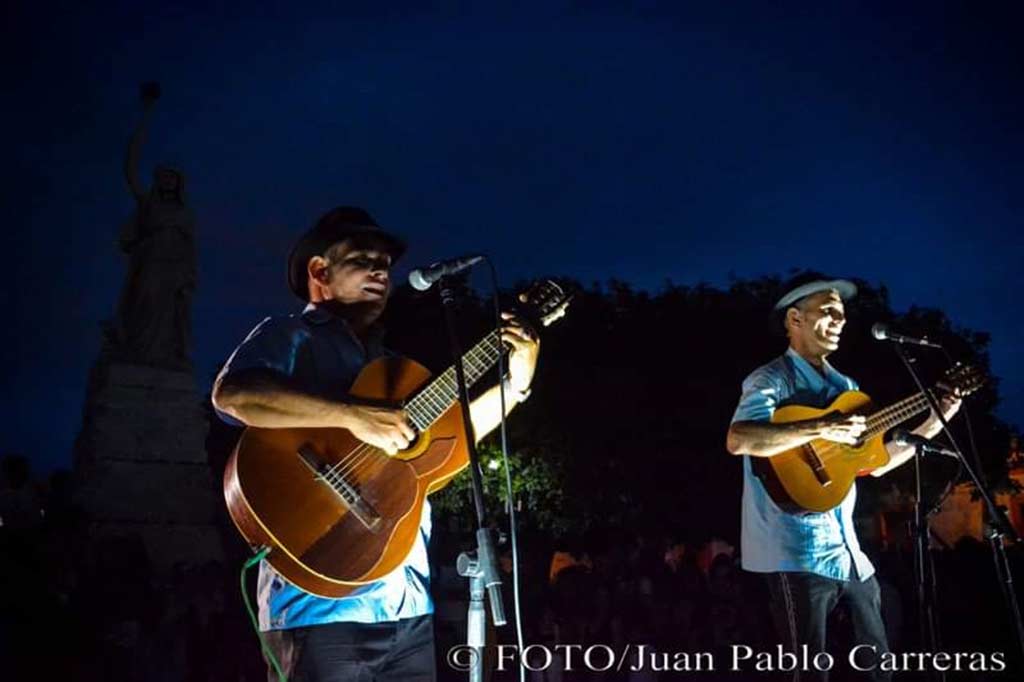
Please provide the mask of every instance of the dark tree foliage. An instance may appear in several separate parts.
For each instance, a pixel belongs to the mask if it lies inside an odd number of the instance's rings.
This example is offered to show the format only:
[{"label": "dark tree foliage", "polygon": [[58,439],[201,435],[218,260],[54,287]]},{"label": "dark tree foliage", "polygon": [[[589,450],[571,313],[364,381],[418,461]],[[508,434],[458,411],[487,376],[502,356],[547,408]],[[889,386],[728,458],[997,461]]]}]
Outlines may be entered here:
[{"label": "dark tree foliage", "polygon": [[[742,461],[724,451],[724,439],[745,375],[783,352],[786,346],[780,319],[770,311],[786,285],[779,276],[748,280],[733,280],[726,290],[703,284],[684,286],[669,283],[653,295],[616,280],[577,291],[566,319],[544,331],[541,358],[532,396],[510,422],[513,449],[520,457],[549,459],[562,476],[562,517],[573,533],[604,537],[616,529],[642,529],[696,542],[715,536],[738,540]],[[944,344],[954,359],[988,370],[987,335],[958,327],[939,310],[914,307],[904,313],[892,310],[885,287],[858,280],[860,295],[848,305],[849,320],[840,349],[829,361],[854,378],[880,407],[917,391],[892,348],[871,338],[870,326],[881,320],[910,335],[925,335]],[[451,363],[441,305],[434,290],[421,295],[402,288],[391,302],[387,319],[390,345],[438,372]],[[982,390],[967,400],[985,476],[994,483],[1003,476],[1011,429],[992,412],[998,403],[998,382],[993,376]],[[494,320],[490,302],[470,293],[461,303],[457,318],[465,347],[478,340]],[[860,511],[870,510],[881,486],[912,490],[912,467],[907,466],[880,481],[863,479]],[[955,462],[928,460],[925,469],[926,493],[933,499],[958,472]],[[912,350],[917,368],[929,384],[939,379],[947,361],[940,353]],[[953,431],[959,443],[968,449],[969,439],[960,416]]]}]

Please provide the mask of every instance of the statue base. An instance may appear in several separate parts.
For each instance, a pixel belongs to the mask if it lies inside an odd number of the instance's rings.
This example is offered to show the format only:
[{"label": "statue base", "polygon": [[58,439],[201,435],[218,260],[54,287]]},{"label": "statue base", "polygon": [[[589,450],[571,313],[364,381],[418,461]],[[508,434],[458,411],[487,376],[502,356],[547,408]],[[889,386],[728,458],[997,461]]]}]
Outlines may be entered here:
[{"label": "statue base", "polygon": [[208,429],[208,417],[191,372],[100,360],[93,370],[85,404],[83,428],[76,444],[75,471],[78,484],[78,501],[89,517],[90,539],[98,541],[141,538],[152,570],[166,576],[173,568],[199,565],[224,559],[219,490],[207,461],[205,442]]}]

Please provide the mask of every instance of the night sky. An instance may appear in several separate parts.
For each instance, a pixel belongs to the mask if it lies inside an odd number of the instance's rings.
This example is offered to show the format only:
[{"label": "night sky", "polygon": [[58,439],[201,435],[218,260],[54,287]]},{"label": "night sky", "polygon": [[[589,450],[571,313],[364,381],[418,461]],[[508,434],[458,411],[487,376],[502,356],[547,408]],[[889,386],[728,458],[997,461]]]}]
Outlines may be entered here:
[{"label": "night sky", "polygon": [[1017,293],[1022,248],[1022,16],[1007,3],[920,4],[795,3],[787,8],[755,2],[683,10],[672,3],[521,3],[502,11],[481,3],[432,12],[393,3],[303,3],[303,9],[207,8],[205,3],[123,2],[98,10],[83,3],[26,4],[6,13],[6,127],[14,160],[4,165],[3,246],[14,276],[3,290],[6,426],[0,450],[28,454],[39,471],[70,464],[89,369],[100,346],[99,322],[112,314],[125,271],[116,236],[134,207],[121,172],[125,144],[139,117],[138,83],[158,79],[163,89],[139,172],[147,186],[156,162],[182,166],[199,228],[200,282],[194,301],[194,355],[201,388],[243,335],[264,316],[298,308],[284,284],[284,258],[295,236],[333,205],[358,203],[412,244],[396,276],[421,263],[469,252],[489,252],[507,284],[520,277],[555,273],[588,282],[616,277],[656,292],[664,283],[727,285],[731,276],[750,277],[808,267],[888,285],[898,311],[913,304],[942,308],[958,325],[991,332],[992,369],[1003,378],[1001,416],[1024,425],[1024,388],[1016,345],[1024,330]]}]

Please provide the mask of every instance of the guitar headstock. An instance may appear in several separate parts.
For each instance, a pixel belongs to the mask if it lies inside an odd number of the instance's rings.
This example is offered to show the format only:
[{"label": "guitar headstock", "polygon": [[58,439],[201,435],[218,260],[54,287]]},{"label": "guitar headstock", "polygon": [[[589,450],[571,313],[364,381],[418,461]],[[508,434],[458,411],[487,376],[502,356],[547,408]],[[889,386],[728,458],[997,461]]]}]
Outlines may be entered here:
[{"label": "guitar headstock", "polygon": [[536,281],[527,289],[517,296],[520,306],[532,322],[545,327],[565,316],[567,308],[573,296],[562,286],[553,280],[547,279]]},{"label": "guitar headstock", "polygon": [[939,390],[960,397],[964,397],[976,391],[986,383],[986,376],[975,366],[957,364],[946,371],[942,379],[935,385]]}]

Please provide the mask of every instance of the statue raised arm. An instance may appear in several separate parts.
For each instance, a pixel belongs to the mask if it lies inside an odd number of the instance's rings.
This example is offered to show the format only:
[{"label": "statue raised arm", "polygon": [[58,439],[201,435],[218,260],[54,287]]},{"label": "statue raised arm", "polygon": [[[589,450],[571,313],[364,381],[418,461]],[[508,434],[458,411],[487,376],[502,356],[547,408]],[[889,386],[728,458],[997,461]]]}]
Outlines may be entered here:
[{"label": "statue raised arm", "polygon": [[116,355],[124,359],[153,366],[184,367],[189,365],[188,356],[191,332],[190,318],[191,298],[196,279],[195,218],[186,200],[184,174],[178,169],[165,165],[156,167],[152,186],[147,190],[139,183],[137,170],[141,148],[155,103],[161,93],[156,82],[142,85],[143,118],[130,139],[125,159],[125,176],[136,203],[134,214],[121,231],[119,244],[128,257],[128,270],[114,326],[113,340]]},{"label": "statue raised arm", "polygon": [[143,105],[143,115],[131,137],[126,152],[124,167],[124,173],[130,190],[137,202],[142,203],[145,199],[145,191],[138,179],[138,164],[141,147],[145,140],[146,132],[154,106],[160,95],[159,85],[155,83],[146,83],[141,86],[141,97]]}]

